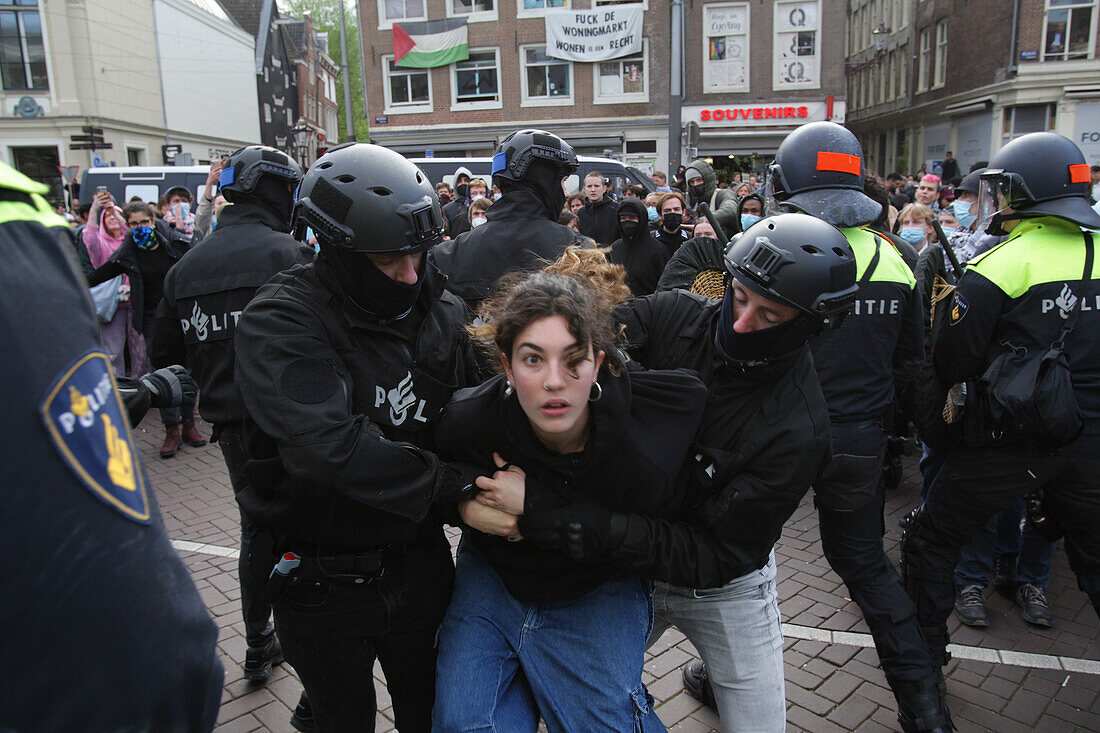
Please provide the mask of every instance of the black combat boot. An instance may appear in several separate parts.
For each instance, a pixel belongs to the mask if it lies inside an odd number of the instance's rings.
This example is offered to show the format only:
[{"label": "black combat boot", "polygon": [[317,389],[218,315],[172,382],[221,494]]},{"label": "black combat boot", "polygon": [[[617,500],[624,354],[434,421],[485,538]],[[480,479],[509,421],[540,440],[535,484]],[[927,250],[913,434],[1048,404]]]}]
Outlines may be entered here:
[{"label": "black combat boot", "polygon": [[717,710],[716,700],[705,663],[700,660],[693,660],[684,666],[682,672],[683,685],[686,692],[691,696],[712,709]]},{"label": "black combat boot", "polygon": [[955,730],[938,677],[931,677],[919,682],[901,681],[890,681],[898,706],[898,722],[904,733],[948,733]]}]

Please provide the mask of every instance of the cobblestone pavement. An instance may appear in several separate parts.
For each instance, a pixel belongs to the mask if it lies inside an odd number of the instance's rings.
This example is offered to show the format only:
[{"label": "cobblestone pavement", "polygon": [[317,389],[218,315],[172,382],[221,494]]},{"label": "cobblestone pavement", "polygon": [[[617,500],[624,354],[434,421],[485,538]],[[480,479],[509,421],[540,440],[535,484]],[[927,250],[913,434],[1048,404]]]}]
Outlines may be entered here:
[{"label": "cobblestone pavement", "polygon": [[[950,702],[956,723],[961,731],[1100,731],[1100,643],[1097,619],[1084,594],[1078,590],[1063,551],[1058,550],[1047,595],[1057,619],[1052,629],[1029,628],[1010,599],[995,594],[987,600],[992,626],[985,631],[961,627],[951,616],[952,641],[963,646],[946,670]],[[812,499],[808,496],[787,524],[777,549],[780,604],[786,635],[785,652],[789,731],[898,730],[892,696],[886,685],[859,610],[822,556]],[[240,665],[245,652],[234,551],[238,541],[239,517],[218,447],[183,448],[176,458],[162,461],[156,452],[164,435],[156,414],[151,412],[136,433],[166,525],[220,629],[219,647],[227,674],[217,730],[221,733],[261,730],[291,731],[288,720],[302,687],[288,666],[277,667],[267,685],[254,686],[243,679]],[[659,715],[671,731],[720,731],[718,717],[683,692],[679,668],[696,654],[688,641],[673,628],[649,651],[644,679],[657,702]],[[910,459],[902,488],[887,498],[886,541],[889,556],[897,563],[900,532],[896,522],[916,501],[919,482],[915,461]],[[380,669],[375,668],[379,691],[378,731],[393,730],[392,711]]]}]

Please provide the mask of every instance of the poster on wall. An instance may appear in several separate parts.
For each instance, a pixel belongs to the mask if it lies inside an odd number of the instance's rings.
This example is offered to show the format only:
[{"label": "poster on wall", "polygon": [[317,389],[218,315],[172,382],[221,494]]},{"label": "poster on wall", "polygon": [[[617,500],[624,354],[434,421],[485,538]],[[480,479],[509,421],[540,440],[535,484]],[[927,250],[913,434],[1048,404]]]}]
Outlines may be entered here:
[{"label": "poster on wall", "polygon": [[704,5],[703,14],[704,47],[703,51],[704,93],[749,91],[749,3],[740,2]]},{"label": "poster on wall", "polygon": [[1074,141],[1083,152],[1087,163],[1091,165],[1100,165],[1100,104],[1078,104],[1076,108],[1076,119]]},{"label": "poster on wall", "polygon": [[816,88],[820,87],[820,0],[777,0],[774,5],[773,90]]},{"label": "poster on wall", "polygon": [[545,19],[546,54],[551,57],[578,62],[598,62],[639,53],[643,51],[642,36],[643,9],[640,4],[633,7],[609,7],[603,6],[590,10],[563,10],[547,11]]}]

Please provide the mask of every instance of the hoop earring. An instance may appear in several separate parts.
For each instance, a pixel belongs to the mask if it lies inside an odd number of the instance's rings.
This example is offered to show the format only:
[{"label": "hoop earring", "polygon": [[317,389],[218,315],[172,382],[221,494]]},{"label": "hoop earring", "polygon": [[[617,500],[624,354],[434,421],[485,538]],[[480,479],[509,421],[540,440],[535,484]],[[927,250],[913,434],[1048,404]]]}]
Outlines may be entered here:
[{"label": "hoop earring", "polygon": [[506,382],[506,387],[503,393],[503,399],[507,399],[512,396],[513,392],[512,386],[510,382]]},{"label": "hoop earring", "polygon": [[[589,402],[598,402],[602,398],[603,394],[602,387],[598,381],[594,382],[590,391]],[[595,391],[595,396],[593,396],[592,392],[593,388]]]}]

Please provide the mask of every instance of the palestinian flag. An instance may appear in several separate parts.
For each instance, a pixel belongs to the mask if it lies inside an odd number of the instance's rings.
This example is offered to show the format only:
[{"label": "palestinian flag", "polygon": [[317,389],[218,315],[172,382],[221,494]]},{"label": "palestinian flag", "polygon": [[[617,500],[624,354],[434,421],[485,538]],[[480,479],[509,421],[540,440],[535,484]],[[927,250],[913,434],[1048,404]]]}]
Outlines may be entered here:
[{"label": "palestinian flag", "polygon": [[467,19],[457,18],[411,23],[393,23],[393,42],[396,67],[429,68],[443,66],[469,58]]}]

